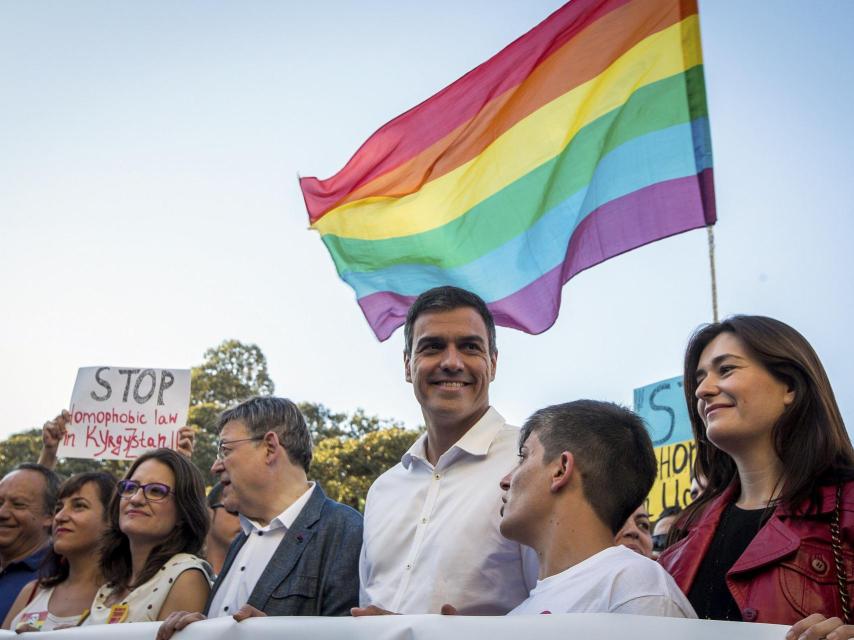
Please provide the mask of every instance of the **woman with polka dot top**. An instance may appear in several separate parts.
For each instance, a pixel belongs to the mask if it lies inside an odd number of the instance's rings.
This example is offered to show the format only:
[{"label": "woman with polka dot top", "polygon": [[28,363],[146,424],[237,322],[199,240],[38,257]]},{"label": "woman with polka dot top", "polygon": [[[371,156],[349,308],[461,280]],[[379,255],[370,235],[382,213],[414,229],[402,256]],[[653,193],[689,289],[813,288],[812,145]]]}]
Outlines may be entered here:
[{"label": "woman with polka dot top", "polygon": [[83,625],[164,620],[172,611],[202,611],[210,590],[210,566],[198,557],[209,526],[202,477],[197,468],[183,456],[169,449],[158,449],[139,456],[121,482],[110,504],[111,527],[105,537],[102,560],[102,570],[106,583],[97,593],[91,607],[91,613]]}]

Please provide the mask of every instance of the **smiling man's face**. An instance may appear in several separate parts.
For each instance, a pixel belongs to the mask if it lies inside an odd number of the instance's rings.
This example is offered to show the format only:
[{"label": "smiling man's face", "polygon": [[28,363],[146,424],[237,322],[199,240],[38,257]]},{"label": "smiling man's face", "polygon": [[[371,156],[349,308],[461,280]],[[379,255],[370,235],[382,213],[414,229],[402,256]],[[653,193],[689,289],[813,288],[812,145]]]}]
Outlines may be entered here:
[{"label": "smiling man's face", "polygon": [[487,328],[480,314],[472,307],[462,307],[450,311],[426,312],[417,317],[413,326],[412,352],[404,355],[406,380],[413,384],[415,394],[428,426],[443,424],[469,428],[485,413],[489,406],[488,390],[496,372],[497,356],[490,353]]},{"label": "smiling man's face", "polygon": [[41,474],[35,471],[23,469],[7,474],[0,482],[0,557],[5,562],[21,558],[26,551],[47,541],[47,531],[51,521],[51,515],[46,513],[44,504],[45,480]]}]

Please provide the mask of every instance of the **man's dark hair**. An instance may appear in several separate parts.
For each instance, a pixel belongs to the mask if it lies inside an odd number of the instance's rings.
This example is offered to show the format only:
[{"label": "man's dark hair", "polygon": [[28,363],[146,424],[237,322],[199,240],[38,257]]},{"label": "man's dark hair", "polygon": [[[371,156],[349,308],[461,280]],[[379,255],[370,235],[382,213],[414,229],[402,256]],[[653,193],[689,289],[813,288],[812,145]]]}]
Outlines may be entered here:
[{"label": "man's dark hair", "polygon": [[221,483],[217,481],[213,486],[207,495],[207,503],[208,507],[212,508],[216,505],[221,505],[222,499],[223,487]]},{"label": "man's dark hair", "polygon": [[312,457],[312,443],[310,434],[303,415],[293,402],[285,398],[266,396],[257,396],[249,399],[221,414],[217,428],[221,431],[225,424],[233,420],[238,420],[243,422],[253,437],[260,437],[270,431],[276,433],[279,441],[292,463],[301,465],[308,473]]},{"label": "man's dark hair", "polygon": [[426,313],[452,311],[460,308],[472,308],[482,317],[487,330],[490,355],[497,355],[495,323],[492,314],[483,300],[477,295],[467,290],[452,286],[440,286],[429,290],[421,294],[409,308],[404,328],[405,348],[405,354],[412,355],[413,330],[415,322],[419,315]]},{"label": "man's dark hair", "polygon": [[565,451],[573,452],[575,468],[580,472],[584,497],[604,524],[616,535],[628,518],[647,496],[654,482],[656,474],[656,460],[651,440],[641,418],[631,411],[613,403],[588,400],[580,400],[552,406],[536,411],[526,422],[520,433],[520,449],[532,434],[536,434],[544,450],[544,462],[550,462]]},{"label": "man's dark hair", "polygon": [[659,515],[657,522],[667,517],[677,516],[681,514],[683,510],[679,505],[673,505],[675,506],[670,506],[662,510],[662,511]]},{"label": "man's dark hair", "polygon": [[25,470],[37,472],[43,476],[45,481],[45,489],[42,496],[43,502],[43,513],[49,516],[53,515],[61,481],[60,477],[52,470],[40,464],[27,462],[18,465],[11,471],[18,471]]}]

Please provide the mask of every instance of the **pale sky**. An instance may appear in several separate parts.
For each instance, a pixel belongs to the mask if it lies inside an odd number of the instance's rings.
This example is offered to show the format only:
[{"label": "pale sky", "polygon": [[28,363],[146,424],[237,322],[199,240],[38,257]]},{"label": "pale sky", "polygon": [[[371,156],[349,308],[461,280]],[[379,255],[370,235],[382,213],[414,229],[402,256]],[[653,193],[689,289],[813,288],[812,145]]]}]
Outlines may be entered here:
[{"label": "pale sky", "polygon": [[[331,176],[380,125],[438,91],[542,20],[561,3],[507,0],[424,2],[148,2],[5,0],[0,5],[0,277],[5,312],[0,317],[0,396],[6,409],[0,436],[39,425],[68,404],[78,367],[98,365],[188,368],[201,362],[204,350],[228,338],[257,343],[266,354],[278,394],[347,412],[358,408],[416,426],[422,417],[402,370],[402,331],[378,344],[317,235],[309,230],[296,175]],[[710,0],[700,3],[718,201],[717,258],[720,313],[765,313],[792,324],[812,342],[826,366],[850,430],[854,427],[854,345],[845,328],[854,308],[854,258],[848,244],[854,233],[854,182],[850,178],[854,61],[852,1]],[[631,403],[633,389],[680,373],[682,352],[692,328],[712,318],[706,233],[700,229],[635,250],[579,275],[564,287],[561,316],[553,328],[539,337],[499,328],[499,365],[490,400],[508,420],[517,423],[541,406],[584,397]]]}]

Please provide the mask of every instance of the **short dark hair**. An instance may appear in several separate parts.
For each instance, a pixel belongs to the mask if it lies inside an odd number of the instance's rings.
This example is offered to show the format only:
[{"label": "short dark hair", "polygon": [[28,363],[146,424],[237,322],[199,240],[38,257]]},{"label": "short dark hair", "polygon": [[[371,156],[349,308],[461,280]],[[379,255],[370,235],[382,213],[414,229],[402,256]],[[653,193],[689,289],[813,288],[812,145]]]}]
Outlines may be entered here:
[{"label": "short dark hair", "polygon": [[472,308],[482,317],[487,330],[489,346],[489,353],[493,355],[497,354],[496,335],[495,323],[492,314],[483,299],[471,292],[454,286],[440,286],[421,293],[409,308],[404,328],[405,348],[405,354],[411,355],[412,351],[413,331],[416,319],[424,313],[452,311],[459,308]]},{"label": "short dark hair", "polygon": [[675,505],[667,507],[661,511],[656,522],[660,521],[666,517],[677,516],[681,514],[683,510],[681,506]]},{"label": "short dark hair", "polygon": [[132,573],[129,539],[119,528],[119,513],[121,498],[118,491],[114,492],[109,508],[110,514],[110,527],[105,535],[102,547],[101,569],[106,582],[113,591],[136,587],[150,580],[172,556],[181,552],[196,555],[200,553],[210,525],[205,499],[204,485],[201,473],[187,457],[170,449],[161,448],[144,453],[135,460],[125,475],[125,479],[129,479],[140,465],[149,460],[155,460],[169,467],[175,476],[174,498],[177,512],[176,526],[166,539],[153,548],[135,584],[129,584]]},{"label": "short dark hair", "polygon": [[[97,494],[103,508],[104,523],[109,522],[109,504],[116,487],[116,478],[109,473],[98,471],[75,474],[62,483],[58,491],[57,502],[77,493],[86,485],[90,483],[95,485]],[[56,553],[52,544],[41,564],[39,572],[39,586],[45,588],[53,587],[67,579],[69,574],[69,566],[62,556]]]},{"label": "short dark hair", "polygon": [[269,396],[257,396],[247,400],[221,414],[218,425],[220,432],[227,422],[235,420],[242,421],[253,436],[261,436],[273,430],[292,463],[301,465],[307,473],[312,459],[312,440],[304,417],[295,403],[285,398]]},{"label": "short dark hair", "polygon": [[521,448],[529,437],[535,433],[544,449],[544,462],[550,462],[565,451],[573,452],[575,464],[581,476],[584,496],[602,522],[608,526],[615,535],[638,506],[644,501],[652,487],[656,476],[656,461],[652,443],[642,419],[635,413],[614,403],[589,400],[579,400],[544,408],[534,413],[526,422],[521,431],[519,440]]},{"label": "short dark hair", "polygon": [[20,471],[24,470],[37,472],[43,476],[45,481],[45,489],[42,495],[43,503],[43,513],[52,517],[61,481],[59,476],[52,470],[40,464],[35,463],[25,462],[16,466],[12,471]]},{"label": "short dark hair", "polygon": [[207,495],[207,506],[212,508],[216,505],[220,505],[222,501],[223,486],[222,486],[221,482],[216,482],[213,486]]}]

